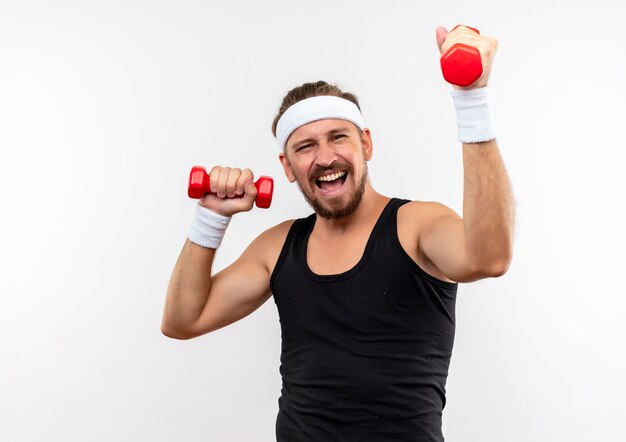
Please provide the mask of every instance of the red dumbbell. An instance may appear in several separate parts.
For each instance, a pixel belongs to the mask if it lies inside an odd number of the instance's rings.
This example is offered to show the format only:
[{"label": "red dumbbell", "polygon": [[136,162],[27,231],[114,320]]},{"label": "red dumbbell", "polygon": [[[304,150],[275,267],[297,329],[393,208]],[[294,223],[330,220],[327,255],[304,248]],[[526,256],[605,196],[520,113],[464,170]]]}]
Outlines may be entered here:
[{"label": "red dumbbell", "polygon": [[[210,190],[210,177],[207,173],[205,168],[201,166],[194,166],[190,173],[188,191],[188,197],[196,199],[202,198],[207,193],[212,193]],[[255,202],[258,208],[267,208],[270,206],[272,199],[274,182],[273,184],[273,178],[267,176],[261,176],[254,184],[258,192]],[[239,199],[244,195],[238,195]]]},{"label": "red dumbbell", "polygon": [[[483,70],[480,53],[477,48],[467,45],[461,43],[457,43],[448,49],[441,57],[440,62],[443,75],[446,81],[457,86],[466,87],[472,84],[481,77]],[[480,34],[478,30],[474,28],[468,27],[477,33]],[[457,28],[462,25],[457,25],[452,31]]]}]

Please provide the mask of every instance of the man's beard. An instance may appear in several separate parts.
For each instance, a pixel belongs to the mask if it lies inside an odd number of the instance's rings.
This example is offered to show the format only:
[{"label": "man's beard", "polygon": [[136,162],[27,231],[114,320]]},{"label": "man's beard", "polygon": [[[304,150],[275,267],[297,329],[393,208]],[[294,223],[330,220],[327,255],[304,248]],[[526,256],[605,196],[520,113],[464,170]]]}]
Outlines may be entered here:
[{"label": "man's beard", "polygon": [[[334,199],[327,200],[328,208],[319,201],[311,198],[303,190],[299,182],[298,186],[306,201],[313,209],[318,216],[327,219],[337,219],[349,215],[356,210],[360,203],[364,193],[367,180],[367,165],[365,165],[365,169],[363,173],[356,183],[356,189],[354,193],[348,201],[343,203],[338,199]],[[335,167],[326,169],[338,170],[336,169],[346,170],[348,174],[347,180],[353,175],[353,167]],[[317,176],[319,171],[315,171],[312,175]],[[317,186],[314,182],[312,186]]]}]

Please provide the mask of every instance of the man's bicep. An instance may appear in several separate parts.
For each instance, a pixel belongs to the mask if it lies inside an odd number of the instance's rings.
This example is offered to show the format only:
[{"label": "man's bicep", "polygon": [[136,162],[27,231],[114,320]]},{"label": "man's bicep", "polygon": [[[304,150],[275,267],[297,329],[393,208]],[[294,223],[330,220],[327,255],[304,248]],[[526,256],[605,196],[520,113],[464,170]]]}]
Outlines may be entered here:
[{"label": "man's bicep", "polygon": [[260,307],[271,295],[269,287],[269,277],[261,267],[249,261],[238,261],[215,275],[212,280],[212,285],[208,299],[198,322],[198,326],[202,334],[213,331],[231,324],[247,316]]},{"label": "man's bicep", "polygon": [[212,278],[208,299],[198,320],[195,325],[196,335],[204,334],[229,325],[247,316],[256,310],[272,296],[269,285],[270,277],[268,265],[268,254],[272,255],[270,240],[267,236],[261,235],[254,241],[234,263],[217,273]]},{"label": "man's bicep", "polygon": [[234,263],[214,275],[211,280],[211,285],[207,301],[199,318],[194,325],[195,335],[197,336],[213,331],[231,324],[249,315],[257,309],[271,297],[270,284],[271,272],[277,260],[293,221],[289,220],[271,228],[257,237]]},{"label": "man's bicep", "polygon": [[463,221],[461,217],[452,210],[441,204],[435,204],[424,222],[419,235],[420,248],[426,257],[449,279],[459,282],[472,282],[486,277],[473,269],[468,258]]}]

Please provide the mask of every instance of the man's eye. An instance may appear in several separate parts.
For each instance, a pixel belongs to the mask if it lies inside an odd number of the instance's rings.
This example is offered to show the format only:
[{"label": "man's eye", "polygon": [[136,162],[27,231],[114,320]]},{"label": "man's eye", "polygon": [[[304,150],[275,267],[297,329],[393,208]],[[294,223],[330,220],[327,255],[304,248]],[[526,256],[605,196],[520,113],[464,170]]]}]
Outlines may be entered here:
[{"label": "man's eye", "polygon": [[345,138],[345,135],[343,134],[338,134],[334,136],[333,139],[336,140],[340,139],[341,138]]},{"label": "man's eye", "polygon": [[307,148],[311,146],[311,144],[307,144],[299,146],[294,150],[297,152],[303,149]]}]

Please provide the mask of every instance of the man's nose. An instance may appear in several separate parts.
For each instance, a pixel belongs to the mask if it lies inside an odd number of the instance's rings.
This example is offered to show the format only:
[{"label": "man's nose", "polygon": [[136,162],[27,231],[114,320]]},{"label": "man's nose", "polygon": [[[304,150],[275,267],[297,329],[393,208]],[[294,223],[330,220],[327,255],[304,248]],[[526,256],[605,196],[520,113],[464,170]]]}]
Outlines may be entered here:
[{"label": "man's nose", "polygon": [[324,167],[328,167],[337,159],[335,150],[333,148],[327,141],[323,141],[318,144],[316,160],[318,165]]}]

